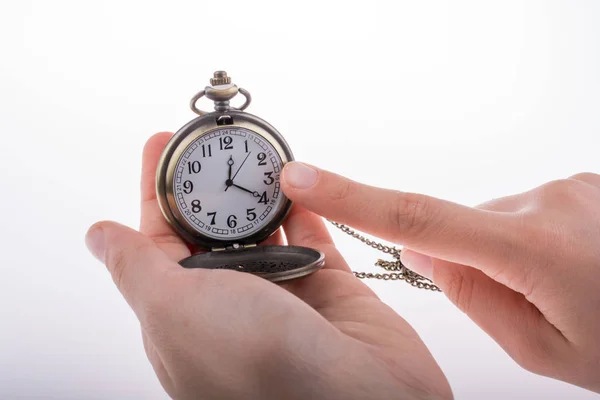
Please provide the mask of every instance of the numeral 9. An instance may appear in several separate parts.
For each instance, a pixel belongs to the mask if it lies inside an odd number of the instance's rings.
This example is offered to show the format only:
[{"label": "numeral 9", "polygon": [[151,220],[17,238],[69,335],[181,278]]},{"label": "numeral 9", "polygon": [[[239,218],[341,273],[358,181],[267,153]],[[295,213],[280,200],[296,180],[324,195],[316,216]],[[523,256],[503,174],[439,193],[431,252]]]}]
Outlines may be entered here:
[{"label": "numeral 9", "polygon": [[190,194],[193,190],[193,184],[190,180],[186,180],[183,185],[184,189],[184,191],[186,194]]}]

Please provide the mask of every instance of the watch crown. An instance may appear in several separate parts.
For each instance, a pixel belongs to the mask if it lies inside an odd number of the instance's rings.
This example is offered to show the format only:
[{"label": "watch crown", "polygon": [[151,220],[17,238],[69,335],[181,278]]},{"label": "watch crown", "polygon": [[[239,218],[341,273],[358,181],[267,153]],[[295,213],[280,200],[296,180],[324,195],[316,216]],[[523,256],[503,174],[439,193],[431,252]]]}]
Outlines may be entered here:
[{"label": "watch crown", "polygon": [[225,71],[217,71],[213,73],[213,78],[210,79],[210,84],[213,86],[223,85],[230,84],[231,82],[231,77],[229,77]]}]

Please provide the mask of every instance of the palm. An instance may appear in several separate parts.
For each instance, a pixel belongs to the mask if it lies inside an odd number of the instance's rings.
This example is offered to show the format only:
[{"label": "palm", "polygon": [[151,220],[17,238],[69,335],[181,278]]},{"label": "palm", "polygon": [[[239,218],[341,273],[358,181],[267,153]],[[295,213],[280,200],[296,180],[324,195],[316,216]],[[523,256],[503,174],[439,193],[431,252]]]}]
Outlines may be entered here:
[{"label": "palm", "polygon": [[[365,285],[354,277],[345,261],[335,247],[321,217],[295,206],[283,226],[288,244],[316,248],[325,254],[326,264],[323,269],[307,277],[278,286],[257,277],[233,271],[211,271],[209,289],[206,289],[206,271],[178,269],[181,279],[170,280],[178,285],[167,289],[172,308],[187,312],[172,316],[172,326],[182,325],[198,329],[198,342],[211,335],[218,337],[224,348],[217,354],[236,354],[237,359],[231,360],[234,369],[245,359],[242,355],[250,346],[256,351],[270,352],[272,347],[285,346],[295,349],[314,349],[301,357],[309,364],[322,365],[338,354],[361,354],[361,360],[355,367],[365,369],[365,379],[376,380],[384,387],[402,386],[406,392],[418,393],[420,389],[407,389],[415,386],[415,380],[424,386],[423,392],[448,393],[449,389],[442,373],[425,346],[411,326],[386,305]],[[170,228],[160,213],[154,190],[155,169],[159,155],[171,134],[158,134],[147,143],[144,153],[142,180],[142,213],[140,230],[155,241],[173,263],[190,255],[190,249]],[[174,386],[169,364],[161,354],[160,345],[155,345],[152,327],[142,327],[146,351],[163,385],[167,388]],[[268,239],[265,244],[284,244],[283,235],[279,231]],[[202,280],[205,288],[200,293],[198,280]],[[218,361],[222,366],[228,362],[222,357]],[[328,350],[323,352],[313,351],[324,347]]]}]

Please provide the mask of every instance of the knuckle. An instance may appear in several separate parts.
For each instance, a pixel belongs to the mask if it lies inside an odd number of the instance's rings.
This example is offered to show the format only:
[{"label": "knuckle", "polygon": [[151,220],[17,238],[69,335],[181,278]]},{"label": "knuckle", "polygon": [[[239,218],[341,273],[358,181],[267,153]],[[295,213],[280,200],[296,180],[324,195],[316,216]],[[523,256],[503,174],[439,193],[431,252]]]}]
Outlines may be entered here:
[{"label": "knuckle", "polygon": [[585,181],[591,180],[590,181],[596,180],[600,180],[600,175],[595,173],[589,172],[582,172],[571,176],[569,179]]},{"label": "knuckle", "polygon": [[[117,287],[123,292],[129,291],[127,287],[136,283],[127,278],[127,271],[131,266],[131,264],[136,262],[136,256],[148,251],[151,247],[146,243],[138,243],[127,246],[111,246],[106,249],[106,264]],[[116,238],[118,243],[120,238]]]},{"label": "knuckle", "polygon": [[346,200],[352,196],[357,190],[358,183],[351,180],[344,179],[336,188],[331,195],[331,200],[337,202]]},{"label": "knuckle", "polygon": [[564,179],[560,179],[558,180],[554,180],[546,183],[542,185],[539,189],[543,197],[544,196],[552,196],[558,194],[559,194],[564,191],[565,180]]},{"label": "knuckle", "polygon": [[161,232],[151,236],[151,238],[156,244],[161,245],[180,244],[182,240],[182,239],[175,234],[171,232]]},{"label": "knuckle", "polygon": [[125,270],[128,258],[125,249],[118,247],[109,247],[106,251],[106,264],[112,276],[113,280],[118,288],[122,288],[124,270]]},{"label": "knuckle", "polygon": [[579,203],[582,198],[581,190],[584,184],[580,181],[572,179],[559,179],[547,183],[539,187],[537,199],[541,205],[562,205],[562,206],[573,203]]},{"label": "knuckle", "polygon": [[410,232],[412,237],[418,234],[423,231],[432,217],[431,210],[427,198],[421,195],[409,193],[396,192],[396,197],[390,211],[390,220],[394,227],[399,229],[404,232]]},{"label": "knuckle", "polygon": [[550,197],[561,196],[571,193],[575,188],[579,186],[579,183],[573,180],[569,179],[559,179],[548,182],[540,187],[542,194]]},{"label": "knuckle", "polygon": [[444,268],[444,274],[443,278],[444,286],[444,292],[449,299],[462,311],[468,314],[470,310],[473,299],[474,280],[470,274],[465,274],[464,271],[458,268]]},{"label": "knuckle", "polygon": [[312,231],[304,231],[301,235],[299,242],[307,246],[317,246],[321,245],[335,246],[332,240],[322,235],[316,233]]}]

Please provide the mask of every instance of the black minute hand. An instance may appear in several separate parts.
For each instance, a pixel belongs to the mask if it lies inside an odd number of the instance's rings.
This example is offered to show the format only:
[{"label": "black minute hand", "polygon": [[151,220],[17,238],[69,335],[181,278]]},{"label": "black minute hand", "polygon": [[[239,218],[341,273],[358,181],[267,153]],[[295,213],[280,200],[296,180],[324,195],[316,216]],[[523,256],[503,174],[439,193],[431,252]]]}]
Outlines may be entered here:
[{"label": "black minute hand", "polygon": [[244,164],[250,155],[251,153],[250,151],[238,169],[234,175],[231,179],[233,181],[242,168]]}]

